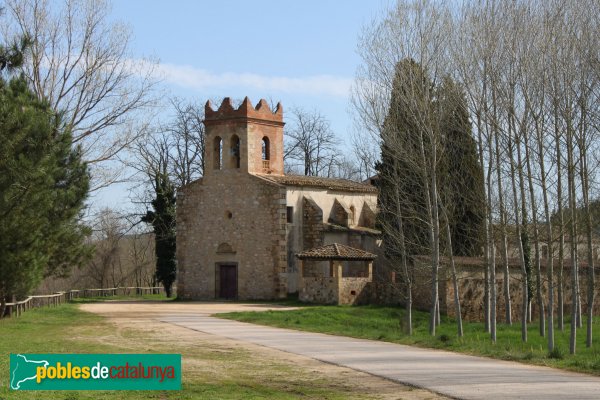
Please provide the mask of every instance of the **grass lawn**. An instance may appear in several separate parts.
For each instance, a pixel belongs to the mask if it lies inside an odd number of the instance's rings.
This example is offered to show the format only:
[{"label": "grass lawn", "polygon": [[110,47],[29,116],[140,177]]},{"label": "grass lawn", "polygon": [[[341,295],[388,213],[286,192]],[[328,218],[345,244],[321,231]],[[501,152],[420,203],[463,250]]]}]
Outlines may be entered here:
[{"label": "grass lawn", "polygon": [[[407,337],[403,328],[405,311],[398,307],[360,306],[320,306],[288,311],[244,312],[219,314],[219,318],[226,318],[253,323],[286,328],[392,342],[470,354],[566,369],[600,375],[600,346],[595,344],[590,348],[585,348],[585,329],[578,330],[577,355],[569,355],[569,327],[566,323],[565,332],[555,331],[556,350],[551,357],[547,350],[547,339],[539,336],[539,323],[532,323],[528,328],[528,343],[521,342],[521,329],[519,320],[511,326],[498,323],[497,334],[497,343],[493,344],[482,323],[464,323],[464,336],[458,339],[455,321],[442,317],[442,323],[437,329],[437,335],[433,337],[429,335],[428,327],[429,313],[413,312],[414,334]],[[597,339],[596,344],[600,340],[600,319],[596,319],[594,325]]]},{"label": "grass lawn", "polygon": [[[168,336],[161,327],[142,330],[119,327],[105,318],[79,310],[76,304],[66,304],[55,308],[44,308],[28,311],[20,318],[0,319],[0,399],[58,399],[65,400],[88,399],[286,399],[292,398],[319,399],[372,398],[376,397],[362,389],[339,382],[334,382],[307,368],[300,368],[291,362],[277,359],[257,358],[255,354],[243,347],[234,347],[208,341],[197,340],[195,336],[190,336],[187,341]],[[49,391],[13,392],[9,390],[9,353],[158,353],[182,353],[182,391],[125,391],[119,392],[103,391]]]}]

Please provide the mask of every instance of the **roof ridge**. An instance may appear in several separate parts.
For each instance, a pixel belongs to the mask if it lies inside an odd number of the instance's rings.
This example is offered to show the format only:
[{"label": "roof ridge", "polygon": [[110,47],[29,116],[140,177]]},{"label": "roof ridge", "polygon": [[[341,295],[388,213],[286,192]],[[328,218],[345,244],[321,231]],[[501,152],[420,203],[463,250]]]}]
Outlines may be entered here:
[{"label": "roof ridge", "polygon": [[303,259],[319,259],[324,260],[328,259],[349,260],[371,260],[377,257],[377,255],[358,248],[354,248],[340,243],[331,243],[323,246],[312,248],[296,254],[296,257]]}]

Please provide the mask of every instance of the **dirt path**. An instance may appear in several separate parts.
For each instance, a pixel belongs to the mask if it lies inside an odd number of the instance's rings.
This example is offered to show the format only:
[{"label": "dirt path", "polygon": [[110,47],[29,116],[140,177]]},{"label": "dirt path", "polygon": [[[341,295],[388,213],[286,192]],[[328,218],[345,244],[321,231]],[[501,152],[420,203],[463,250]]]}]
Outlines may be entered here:
[{"label": "dirt path", "polygon": [[281,351],[267,347],[210,334],[159,321],[168,317],[183,317],[193,315],[208,315],[225,312],[240,311],[259,311],[288,308],[271,305],[223,303],[185,303],[108,301],[99,303],[81,304],[80,309],[104,316],[116,327],[113,335],[95,337],[99,342],[118,346],[128,351],[152,351],[156,349],[180,352],[183,359],[184,381],[222,379],[224,375],[235,379],[237,374],[252,374],[247,378],[259,382],[272,382],[283,385],[320,385],[327,389],[340,390],[360,398],[371,397],[385,399],[439,399],[443,397],[422,389],[413,388],[362,372],[318,361],[311,358]]}]

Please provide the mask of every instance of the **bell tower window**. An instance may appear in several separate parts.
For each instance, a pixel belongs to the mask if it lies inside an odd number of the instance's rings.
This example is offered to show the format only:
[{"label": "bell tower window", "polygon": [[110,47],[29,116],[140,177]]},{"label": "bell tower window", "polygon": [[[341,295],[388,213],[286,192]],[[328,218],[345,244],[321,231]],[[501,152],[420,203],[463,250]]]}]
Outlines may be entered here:
[{"label": "bell tower window", "polygon": [[237,135],[233,135],[231,139],[230,146],[231,166],[234,168],[240,168],[240,140],[238,136]]},{"label": "bell tower window", "polygon": [[263,173],[270,173],[270,143],[269,138],[265,136],[262,140],[262,167]]},{"label": "bell tower window", "polygon": [[214,161],[213,166],[215,170],[219,170],[222,169],[222,149],[223,151],[222,141],[221,137],[217,136],[214,140],[213,147],[213,153]]},{"label": "bell tower window", "polygon": [[262,140],[262,160],[270,160],[270,145],[269,138],[265,136]]}]

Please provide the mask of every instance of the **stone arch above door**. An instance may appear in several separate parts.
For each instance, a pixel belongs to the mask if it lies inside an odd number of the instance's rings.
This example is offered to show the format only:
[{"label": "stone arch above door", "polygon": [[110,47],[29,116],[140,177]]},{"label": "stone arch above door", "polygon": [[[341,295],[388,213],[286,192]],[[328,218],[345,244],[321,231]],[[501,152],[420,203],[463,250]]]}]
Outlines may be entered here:
[{"label": "stone arch above door", "polygon": [[219,244],[217,248],[217,254],[234,254],[236,253],[232,246],[228,243],[226,242],[222,242],[224,243]]}]

